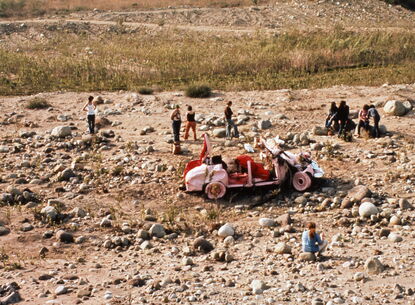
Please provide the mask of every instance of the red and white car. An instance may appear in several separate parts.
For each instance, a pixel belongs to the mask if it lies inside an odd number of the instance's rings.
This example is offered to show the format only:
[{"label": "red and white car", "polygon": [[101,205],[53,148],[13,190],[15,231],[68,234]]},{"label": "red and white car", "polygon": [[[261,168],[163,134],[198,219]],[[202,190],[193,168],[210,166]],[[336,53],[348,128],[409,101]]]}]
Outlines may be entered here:
[{"label": "red and white car", "polygon": [[226,166],[221,162],[215,162],[215,157],[212,157],[212,151],[210,142],[208,137],[205,133],[203,148],[199,159],[190,161],[186,166],[184,173],[185,186],[187,192],[204,191],[209,199],[218,199],[223,197],[226,193],[228,189],[239,188],[249,188],[275,185],[276,187],[289,179],[294,189],[301,192],[306,190],[311,187],[314,178],[321,178],[324,174],[323,170],[319,167],[316,162],[310,159],[310,155],[307,153],[294,154],[277,148],[271,147],[263,140],[261,144],[263,150],[262,154],[266,156],[269,170],[265,169],[262,163],[255,163],[251,157],[244,155],[239,156],[235,158],[241,165],[239,171],[230,173],[226,170]]}]

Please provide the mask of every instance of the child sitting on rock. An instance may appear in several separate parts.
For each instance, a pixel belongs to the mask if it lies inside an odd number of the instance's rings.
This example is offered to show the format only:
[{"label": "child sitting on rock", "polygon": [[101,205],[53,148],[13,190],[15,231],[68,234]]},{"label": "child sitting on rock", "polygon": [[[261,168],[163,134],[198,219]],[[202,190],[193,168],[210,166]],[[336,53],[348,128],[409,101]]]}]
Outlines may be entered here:
[{"label": "child sitting on rock", "polygon": [[303,232],[302,237],[302,248],[303,252],[309,252],[314,254],[321,255],[325,250],[328,244],[328,243],[324,238],[324,233],[321,234],[321,238],[320,236],[316,231],[316,225],[314,222],[311,222],[307,223],[307,230]]}]

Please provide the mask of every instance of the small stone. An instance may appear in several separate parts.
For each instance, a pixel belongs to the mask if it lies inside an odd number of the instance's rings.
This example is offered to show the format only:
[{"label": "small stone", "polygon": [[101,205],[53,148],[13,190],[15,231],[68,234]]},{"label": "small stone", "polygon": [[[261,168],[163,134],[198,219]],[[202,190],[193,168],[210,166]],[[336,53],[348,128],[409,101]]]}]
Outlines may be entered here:
[{"label": "small stone", "polygon": [[233,236],[235,232],[233,227],[229,224],[224,224],[226,225],[221,226],[218,231],[218,236],[223,237]]},{"label": "small stone", "polygon": [[396,243],[403,241],[403,238],[399,235],[395,233],[394,234],[393,232],[389,234],[388,237],[389,240]]},{"label": "small stone", "polygon": [[152,225],[149,231],[150,235],[153,236],[160,238],[164,237],[166,234],[166,233],[164,229],[163,225],[157,223]]},{"label": "small stone", "polygon": [[316,261],[316,257],[314,253],[310,252],[302,252],[301,254],[300,252],[299,259],[301,261],[309,261],[313,262]]},{"label": "small stone", "polygon": [[367,202],[363,202],[359,207],[359,215],[362,217],[369,218],[370,216],[378,214],[378,212],[379,212],[377,208],[373,203]]},{"label": "small stone", "polygon": [[202,237],[199,237],[195,239],[193,243],[193,247],[196,249],[204,252],[207,253],[213,250],[214,248],[212,244],[208,241]]},{"label": "small stone", "polygon": [[72,243],[74,242],[74,238],[72,234],[63,230],[59,230],[56,234],[56,239],[61,242],[66,243]]},{"label": "small stone", "polygon": [[279,254],[291,254],[291,247],[284,242],[280,242],[276,245],[275,250],[275,252]]},{"label": "small stone", "polygon": [[349,190],[348,193],[347,197],[356,199],[355,200],[355,201],[360,202],[363,198],[368,197],[371,195],[371,191],[366,186],[362,185],[358,185]]},{"label": "small stone", "polygon": [[0,225],[0,236],[2,236],[6,235],[10,233],[10,230],[9,229],[5,227]]},{"label": "small stone", "polygon": [[25,223],[21,226],[20,230],[24,232],[26,232],[30,231],[34,229],[33,225],[32,225],[29,223]]},{"label": "small stone", "polygon": [[378,274],[384,271],[385,268],[381,262],[377,258],[373,257],[374,258],[368,258],[365,263],[364,266],[365,271],[369,274]]},{"label": "small stone", "polygon": [[267,218],[260,218],[259,221],[259,225],[265,227],[271,227],[276,225],[276,223],[273,219]]},{"label": "small stone", "polygon": [[413,208],[413,207],[409,202],[407,199],[401,199],[403,198],[399,199],[399,207],[403,210],[412,210]]},{"label": "small stone", "polygon": [[389,223],[389,225],[393,226],[395,225],[399,225],[401,224],[401,220],[398,216],[394,215],[390,218]]},{"label": "small stone", "polygon": [[262,294],[264,290],[266,290],[268,288],[264,281],[260,280],[253,280],[250,285],[252,289],[253,294],[259,295],[257,294]]},{"label": "small stone", "polygon": [[63,285],[58,286],[55,290],[55,294],[58,295],[62,295],[67,293],[68,291],[68,289]]},{"label": "small stone", "polygon": [[280,215],[276,220],[276,221],[280,226],[284,226],[292,224],[292,220],[289,214],[288,213],[286,214]]},{"label": "small stone", "polygon": [[354,280],[356,281],[360,281],[364,279],[364,273],[360,272],[356,272],[353,277]]}]

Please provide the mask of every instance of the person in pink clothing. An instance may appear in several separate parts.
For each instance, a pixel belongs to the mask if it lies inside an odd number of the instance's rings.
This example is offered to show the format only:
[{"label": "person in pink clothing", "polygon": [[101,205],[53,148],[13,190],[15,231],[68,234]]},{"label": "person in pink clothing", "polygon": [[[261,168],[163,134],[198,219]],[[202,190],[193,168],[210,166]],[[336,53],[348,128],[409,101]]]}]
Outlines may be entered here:
[{"label": "person in pink clothing", "polygon": [[369,128],[369,105],[365,104],[361,110],[360,110],[358,115],[359,121],[357,131],[358,136],[360,136],[360,131],[362,127],[367,131]]}]

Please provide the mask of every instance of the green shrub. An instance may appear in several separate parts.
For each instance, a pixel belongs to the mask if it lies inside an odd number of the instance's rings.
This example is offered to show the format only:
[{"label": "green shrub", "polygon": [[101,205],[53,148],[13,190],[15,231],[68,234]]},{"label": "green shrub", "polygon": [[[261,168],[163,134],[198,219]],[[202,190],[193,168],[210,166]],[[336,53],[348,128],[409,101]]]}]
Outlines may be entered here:
[{"label": "green shrub", "polygon": [[140,88],[139,88],[138,92],[143,95],[150,95],[154,93],[152,92],[154,92],[152,88],[144,87]]},{"label": "green shrub", "polygon": [[186,89],[185,94],[187,97],[198,98],[206,98],[211,96],[212,92],[210,87],[203,85],[201,86],[191,86]]},{"label": "green shrub", "polygon": [[43,98],[42,98],[37,97],[27,102],[26,107],[28,109],[36,110],[41,109],[45,109],[51,107],[51,105]]}]

